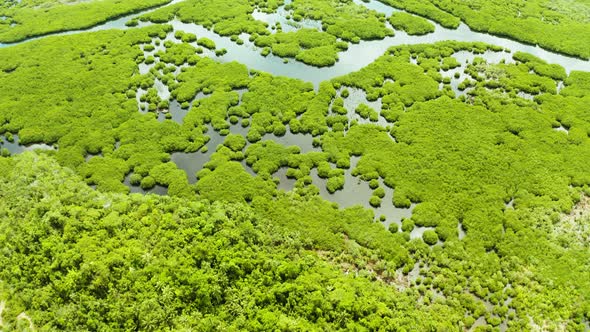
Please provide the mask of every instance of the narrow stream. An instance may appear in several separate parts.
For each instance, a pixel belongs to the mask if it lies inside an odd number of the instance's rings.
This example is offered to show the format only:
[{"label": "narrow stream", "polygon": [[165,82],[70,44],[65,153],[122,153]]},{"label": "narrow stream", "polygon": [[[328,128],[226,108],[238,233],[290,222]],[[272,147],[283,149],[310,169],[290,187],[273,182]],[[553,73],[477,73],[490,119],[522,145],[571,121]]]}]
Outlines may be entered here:
[{"label": "narrow stream", "polygon": [[[179,3],[186,0],[172,0],[171,2],[157,7],[152,8],[136,13],[125,15],[115,19],[107,21],[90,28],[66,31],[62,32],[50,33],[42,36],[29,38],[20,42],[10,43],[0,43],[0,48],[18,45],[31,41],[54,36],[62,36],[90,32],[102,31],[112,29],[121,29],[119,30],[129,29],[130,27],[126,26],[126,23],[131,20],[138,17],[162,8]],[[141,22],[135,27],[140,27],[149,25]]]},{"label": "narrow stream", "polygon": [[8,150],[12,154],[16,154],[21,153],[26,151],[43,150],[55,150],[55,147],[45,144],[39,144],[21,145],[19,142],[19,138],[17,134],[12,135],[13,139],[9,140],[4,136],[0,136],[0,149],[4,148]]},{"label": "narrow stream", "polygon": [[[228,53],[216,59],[222,62],[238,61],[253,69],[264,71],[277,75],[290,77],[312,82],[316,87],[321,82],[356,71],[366,66],[385,53],[388,48],[396,45],[433,43],[448,40],[472,42],[483,42],[509,49],[511,53],[505,53],[505,59],[510,59],[513,53],[519,51],[532,54],[550,63],[558,64],[564,67],[568,73],[573,70],[590,71],[590,61],[587,61],[548,51],[536,46],[528,45],[508,39],[473,31],[466,25],[462,24],[455,30],[445,28],[435,22],[430,21],[436,28],[434,32],[423,36],[411,36],[402,31],[396,30],[394,37],[387,37],[382,40],[362,41],[357,44],[351,44],[347,51],[339,53],[339,61],[334,65],[330,67],[317,68],[291,59],[285,64],[282,58],[271,55],[265,57],[260,54],[261,50],[257,48],[249,41],[240,46],[228,37],[223,37],[199,25],[182,23],[177,19],[169,23],[177,30],[194,33],[200,38],[205,37],[213,39],[218,48],[225,48]],[[125,23],[130,20],[155,10],[158,8],[130,15],[84,30],[80,30],[57,33],[52,35],[66,35],[112,29],[128,29]],[[389,16],[397,10],[382,3],[374,0],[365,3],[361,0],[353,0],[358,4]],[[13,44],[0,44],[0,47],[16,45],[36,39],[45,38],[44,36]],[[173,5],[184,0],[174,0],[168,4],[161,7]],[[254,12],[255,16],[264,19],[259,12]],[[241,38],[247,41],[247,35],[242,34]],[[276,13],[285,13],[281,8]],[[150,23],[140,23],[140,27]],[[268,22],[272,20],[265,16]],[[305,25],[314,25],[309,22]]]},{"label": "narrow stream", "polygon": [[[405,44],[409,45],[440,42],[447,40],[453,40],[469,42],[483,42],[504,47],[511,52],[502,52],[492,57],[495,63],[504,58],[507,62],[512,59],[512,55],[518,51],[530,53],[550,63],[555,63],[564,67],[568,73],[573,70],[590,71],[590,62],[550,52],[538,47],[522,44],[511,40],[471,31],[464,23],[456,30],[449,30],[437,24],[434,33],[422,36],[411,36],[402,31],[396,31],[395,36],[386,38],[382,40],[362,41],[357,44],[351,44],[346,51],[339,53],[339,60],[334,66],[318,68],[290,59],[285,64],[283,59],[274,55],[262,56],[259,49],[247,42],[242,45],[236,44],[227,37],[223,37],[203,27],[174,20],[170,24],[177,30],[193,33],[200,37],[206,37],[215,41],[218,48],[225,48],[228,52],[216,60],[223,62],[237,61],[250,68],[271,73],[278,76],[285,76],[311,82],[317,87],[320,82],[357,71],[373,62],[387,51],[390,47]],[[480,56],[486,58],[485,54]]]},{"label": "narrow stream", "polygon": [[[226,48],[227,53],[220,56],[206,53],[219,62],[237,61],[252,69],[268,72],[274,75],[291,77],[311,82],[317,87],[321,82],[359,70],[373,62],[391,47],[398,45],[426,44],[449,40],[472,42],[482,42],[503,47],[507,52],[488,52],[477,55],[494,64],[501,61],[512,62],[512,55],[518,51],[532,54],[548,62],[561,65],[568,73],[574,70],[590,71],[590,62],[545,50],[539,47],[525,44],[512,40],[473,31],[463,23],[455,30],[445,28],[430,20],[435,27],[435,32],[421,36],[411,36],[402,31],[396,30],[395,36],[387,37],[382,40],[362,41],[357,44],[350,44],[348,50],[339,53],[339,60],[334,66],[319,68],[310,66],[292,59],[285,60],[274,55],[262,56],[259,49],[249,39],[249,35],[245,34],[239,36],[245,42],[240,46],[228,37],[223,37],[199,25],[183,23],[178,20],[169,21],[175,31],[179,30],[196,34],[199,38],[206,37],[214,41],[218,49]],[[358,204],[374,210],[376,219],[381,215],[386,215],[385,225],[395,222],[399,224],[401,219],[411,216],[412,207],[408,209],[399,209],[393,206],[392,201],[393,190],[385,186],[386,194],[380,207],[374,208],[369,205],[368,200],[373,193],[367,182],[361,181],[350,174],[351,168],[345,175],[346,186],[332,195],[325,187],[326,180],[319,177],[316,169],[312,170],[313,183],[320,189],[320,195],[345,207]],[[196,181],[195,173],[201,169],[225,138],[217,132],[212,130],[207,134],[212,138],[207,144],[208,152],[182,153],[174,153],[171,157],[178,167],[186,171],[191,183]],[[276,13],[268,14],[255,10],[251,15],[256,19],[269,23],[269,29],[279,22],[284,31],[293,31],[303,27],[321,30],[321,22],[310,20],[299,22],[292,22],[286,18],[288,12],[281,6]],[[124,24],[130,20],[160,8],[178,3],[184,0],[174,0],[164,6],[125,16],[88,29],[63,32],[49,35],[67,35],[113,29],[130,29]],[[263,138],[276,141],[286,146],[296,145],[301,147],[303,153],[314,150],[311,137],[291,134],[288,130],[287,136],[279,137],[268,135]],[[352,91],[351,96],[344,101],[352,120],[356,116],[353,109],[360,103],[366,103],[379,110],[377,103],[368,103],[360,91]],[[368,1],[353,0],[358,4],[389,16],[398,10],[375,0]],[[15,153],[37,148],[46,149],[54,148],[46,145],[20,146],[17,137],[13,143],[3,139],[0,145]],[[293,188],[295,181],[286,177],[286,169],[282,168],[273,175],[280,180],[279,189],[288,190]],[[172,100],[170,110],[173,121],[182,122],[186,111],[180,109],[179,104]],[[459,68],[446,72],[445,76],[453,77],[456,71],[460,74],[458,79],[453,79],[451,83],[453,89],[458,94],[457,86],[464,78],[461,72],[463,68]],[[145,191],[138,187],[130,186],[129,174],[124,182],[131,187],[132,192],[153,192],[165,195],[167,188],[159,187],[149,191]],[[459,52],[454,55],[463,65],[468,60],[472,60],[474,55],[468,52]],[[169,94],[168,88],[158,81],[157,87],[161,97],[166,98]],[[243,128],[238,125],[231,128],[231,132],[246,135],[248,128]],[[0,44],[0,48],[21,44],[33,40],[48,37],[43,36],[12,44]],[[411,234],[412,238],[419,237],[424,230],[416,228]],[[148,72],[149,66],[139,67],[142,73]],[[148,25],[151,23],[140,23],[139,27]],[[249,172],[254,173],[248,166],[244,165]],[[462,237],[466,234],[459,229]]]}]

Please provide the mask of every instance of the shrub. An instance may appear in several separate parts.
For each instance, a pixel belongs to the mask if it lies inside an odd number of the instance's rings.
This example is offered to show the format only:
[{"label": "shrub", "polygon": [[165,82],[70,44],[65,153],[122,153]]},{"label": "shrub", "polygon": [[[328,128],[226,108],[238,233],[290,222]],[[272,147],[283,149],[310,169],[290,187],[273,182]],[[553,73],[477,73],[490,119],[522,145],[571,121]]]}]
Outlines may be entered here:
[{"label": "shrub", "polygon": [[197,39],[197,45],[202,46],[208,49],[213,50],[216,48],[216,45],[214,41],[208,38],[204,37]]},{"label": "shrub", "polygon": [[399,227],[397,223],[392,222],[389,226],[388,229],[391,233],[398,233],[399,231]]},{"label": "shrub", "polygon": [[414,228],[414,224],[413,220],[404,218],[403,220],[402,218],[402,224],[401,228],[403,232],[411,232]]},{"label": "shrub", "polygon": [[341,93],[341,97],[343,98],[347,98],[350,94],[349,90],[347,89],[343,89]]},{"label": "shrub", "polygon": [[152,188],[156,185],[156,183],[155,179],[151,176],[145,176],[141,181],[140,185],[142,189],[147,190],[151,189]]},{"label": "shrub", "polygon": [[371,206],[375,207],[379,207],[381,204],[381,198],[377,196],[374,195],[370,198],[369,202]]},{"label": "shrub", "polygon": [[224,145],[226,146],[232,150],[233,151],[241,151],[246,145],[246,139],[242,136],[238,134],[230,134],[225,138]]},{"label": "shrub", "polygon": [[143,177],[142,178],[141,174],[133,173],[130,177],[130,182],[131,184],[136,186],[141,184]]},{"label": "shrub", "polygon": [[389,19],[389,21],[393,27],[399,30],[404,30],[410,35],[422,35],[434,32],[435,26],[423,18],[416,16],[403,12],[395,12]]},{"label": "shrub", "polygon": [[181,38],[184,43],[188,43],[196,41],[197,39],[196,35],[191,33],[185,33]]},{"label": "shrub", "polygon": [[379,198],[383,198],[385,196],[385,192],[384,188],[380,187],[375,190],[374,189],[373,195],[379,197]]},{"label": "shrub", "polygon": [[344,177],[342,176],[333,176],[328,179],[326,186],[327,190],[331,193],[333,193],[338,190],[342,189],[344,186]]},{"label": "shrub", "polygon": [[422,237],[425,243],[431,245],[433,245],[437,243],[439,239],[437,233],[433,230],[427,230],[423,233]]}]

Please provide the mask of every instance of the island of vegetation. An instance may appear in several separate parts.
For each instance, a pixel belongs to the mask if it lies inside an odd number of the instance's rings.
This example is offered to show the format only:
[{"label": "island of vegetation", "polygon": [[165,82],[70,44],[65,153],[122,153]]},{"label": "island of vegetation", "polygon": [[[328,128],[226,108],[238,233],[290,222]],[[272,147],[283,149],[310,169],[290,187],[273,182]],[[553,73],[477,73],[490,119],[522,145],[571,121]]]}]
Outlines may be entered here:
[{"label": "island of vegetation", "polygon": [[[0,328],[4,331],[117,331],[238,330],[323,331],[327,330],[456,331],[586,330],[590,328],[590,77],[588,62],[556,54],[563,66],[525,51],[477,41],[429,40],[442,27],[457,28],[462,20],[473,29],[536,44],[546,49],[583,58],[590,56],[583,43],[590,7],[582,2],[554,4],[537,0],[524,5],[450,1],[373,1],[330,0],[148,1],[140,2],[25,0],[0,4],[0,43],[0,65]],[[347,70],[348,54],[394,41],[396,34],[418,41],[391,45],[360,69]],[[108,25],[119,17],[126,17],[119,26]],[[555,34],[566,31],[556,43]]]}]

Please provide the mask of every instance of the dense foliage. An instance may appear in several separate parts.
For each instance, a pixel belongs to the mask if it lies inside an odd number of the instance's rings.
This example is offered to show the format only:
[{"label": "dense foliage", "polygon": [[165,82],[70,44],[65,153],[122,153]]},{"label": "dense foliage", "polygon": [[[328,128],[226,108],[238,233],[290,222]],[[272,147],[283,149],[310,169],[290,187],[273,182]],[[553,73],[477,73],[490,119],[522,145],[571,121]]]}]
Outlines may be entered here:
[{"label": "dense foliage", "polygon": [[337,52],[348,49],[348,42],[358,43],[362,40],[382,39],[387,36],[393,35],[393,31],[385,26],[383,15],[350,1],[330,0],[296,0],[284,7],[292,14],[292,25],[304,19],[318,20],[322,25],[322,32],[315,29],[298,29],[297,31],[283,32],[280,25],[267,27],[267,23],[255,20],[251,15],[254,10],[271,11],[279,4],[272,1],[256,1],[250,0],[226,1],[187,0],[143,16],[141,20],[164,23],[176,18],[184,22],[196,23],[204,26],[223,36],[230,36],[237,41],[240,34],[247,33],[264,55],[272,54],[284,58],[293,58],[307,64],[320,67],[333,65],[338,59]]},{"label": "dense foliage", "polygon": [[[20,324],[16,318],[20,311],[25,310],[38,328],[45,330],[162,330],[195,329],[300,330],[345,329],[408,326],[423,328],[448,325],[425,320],[429,315],[443,322],[444,313],[422,305],[418,311],[413,308],[416,294],[409,292],[396,294],[395,288],[379,282],[372,282],[357,271],[346,275],[335,265],[327,261],[327,255],[355,255],[357,242],[332,233],[330,243],[320,244],[291,230],[274,225],[272,221],[246,205],[141,195],[101,194],[91,189],[69,170],[62,168],[48,157],[26,153],[13,159],[0,159],[1,176],[0,227],[1,250],[0,259],[0,292],[7,301],[3,314],[3,328],[10,330]],[[338,222],[333,216],[326,216],[346,231],[346,220],[352,217],[327,207],[331,214],[340,214]],[[283,197],[292,203],[263,203],[295,207],[300,200],[295,194]],[[320,219],[306,217],[316,225]],[[363,224],[357,217],[354,224]]]},{"label": "dense foliage", "polygon": [[392,26],[397,29],[406,31],[410,35],[422,35],[433,32],[435,30],[435,26],[426,20],[420,17],[416,16],[403,12],[399,12],[391,15],[388,19]]},{"label": "dense foliage", "polygon": [[379,0],[382,2],[431,19],[446,27],[455,28],[462,21],[474,30],[486,32],[533,44],[537,44],[544,48],[588,59],[590,58],[590,33],[590,6],[587,1],[581,0],[568,1],[564,0],[555,1],[551,0],[517,1],[443,0]]},{"label": "dense foliage", "polygon": [[[29,322],[41,330],[450,330],[465,329],[522,331],[537,328],[583,330],[590,319],[590,283],[588,213],[590,142],[590,73],[566,69],[518,51],[507,61],[486,61],[506,50],[482,43],[446,42],[392,47],[369,66],[316,85],[296,79],[276,76],[224,59],[218,40],[176,30],[167,24],[144,27],[46,38],[0,49],[0,304],[3,329],[24,328]],[[175,18],[206,27],[237,42],[243,32],[263,51],[317,66],[332,65],[351,43],[390,36],[385,17],[350,1],[294,0],[285,7],[294,20],[321,20],[322,31],[304,28],[286,32],[251,18],[254,10],[271,13],[284,3],[272,1],[211,1],[189,0],[151,12],[141,19],[164,23]],[[453,27],[460,22],[439,4],[403,1],[411,11]],[[425,19],[401,12],[388,18],[396,28],[419,34],[433,29]],[[369,188],[366,196],[353,197],[362,205],[345,208],[328,201],[352,186]],[[54,150],[9,156],[36,142]],[[167,196],[128,194],[130,189],[163,189]],[[173,154],[193,157],[194,168],[174,162]],[[412,213],[403,218],[392,213],[377,213],[388,207]]]},{"label": "dense foliage", "polygon": [[[77,175],[45,156],[28,153],[9,159],[0,159],[0,237],[2,244],[0,258],[0,293],[4,299],[3,328],[28,327],[27,317],[39,329],[76,331],[86,329],[128,330],[229,329],[264,330],[278,328],[282,330],[391,329],[450,329],[454,326],[470,326],[482,314],[489,324],[497,325],[506,316],[511,330],[531,328],[529,320],[547,319],[556,323],[566,318],[571,329],[589,313],[587,304],[570,302],[575,293],[563,292],[560,279],[549,287],[542,276],[547,273],[554,276],[579,275],[578,287],[587,287],[588,268],[577,264],[588,252],[574,244],[570,249],[560,249],[532,233],[525,243],[513,235],[499,242],[500,253],[480,251],[474,242],[450,242],[448,246],[429,249],[419,242],[409,242],[410,260],[421,260],[418,278],[403,275],[392,258],[404,251],[399,245],[401,238],[387,233],[383,228],[370,222],[360,209],[338,211],[325,202],[307,199],[295,193],[283,195],[275,201],[258,198],[251,207],[237,203],[213,203],[169,197],[99,193],[87,187]],[[549,312],[534,304],[545,300],[555,301]],[[539,270],[534,268],[532,258],[541,260],[549,267]],[[527,258],[518,258],[521,244],[527,247]],[[403,272],[409,273],[413,264],[408,262]],[[293,215],[291,211],[307,211],[304,215]]]},{"label": "dense foliage", "polygon": [[3,1],[0,5],[0,27],[0,43],[14,42],[37,36],[64,31],[89,28],[103,22],[132,13],[168,3],[172,0],[130,0],[120,1],[116,0],[86,1],[67,3],[56,0],[24,0],[22,1]]}]

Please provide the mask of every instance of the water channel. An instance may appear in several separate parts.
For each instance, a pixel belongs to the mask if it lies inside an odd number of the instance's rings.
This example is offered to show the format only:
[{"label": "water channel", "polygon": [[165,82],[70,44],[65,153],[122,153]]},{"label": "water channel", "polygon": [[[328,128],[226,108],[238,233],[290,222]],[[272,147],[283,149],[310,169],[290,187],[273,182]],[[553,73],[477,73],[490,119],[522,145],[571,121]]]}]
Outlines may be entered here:
[{"label": "water channel", "polygon": [[[514,52],[525,52],[536,56],[550,63],[558,64],[565,68],[568,73],[573,70],[590,71],[590,61],[584,60],[545,50],[537,46],[529,45],[512,40],[474,31],[463,23],[455,30],[443,27],[434,21],[429,21],[436,27],[434,32],[423,36],[411,36],[400,30],[395,30],[395,36],[387,37],[382,40],[362,41],[357,44],[351,44],[346,51],[339,53],[339,60],[334,66],[321,68],[310,66],[294,60],[284,63],[283,59],[272,55],[265,57],[260,54],[261,50],[254,47],[246,38],[241,38],[247,42],[239,46],[228,37],[222,37],[213,32],[195,24],[186,24],[174,19],[170,24],[177,30],[194,33],[200,38],[205,37],[214,40],[218,48],[225,48],[228,52],[224,55],[216,58],[222,62],[237,61],[244,64],[250,68],[271,73],[275,75],[287,76],[312,82],[317,86],[320,82],[352,72],[356,71],[366,66],[385,53],[388,48],[398,45],[433,43],[448,40],[472,42],[482,42],[503,47],[511,51],[503,57],[508,60]],[[1,48],[55,35],[66,35],[112,29],[130,29],[124,24],[132,19],[137,18],[157,9],[150,9],[139,13],[129,15],[101,24],[89,29],[62,32],[29,39],[25,41],[12,44],[0,44]],[[400,11],[375,0],[367,2],[360,0],[353,0],[358,4],[389,16],[392,12]],[[272,24],[276,21],[283,22],[271,14],[263,14],[256,11],[252,14],[257,18]],[[310,27],[321,28],[318,24],[309,20],[302,22],[294,22],[302,27]],[[287,13],[281,6],[276,13],[283,16]],[[174,0],[168,4],[161,7],[173,5],[184,0]],[[289,31],[288,24],[282,23],[283,30]],[[140,23],[139,27],[147,25],[150,23]]]},{"label": "water channel", "polygon": [[[506,52],[488,52],[476,55],[491,63],[511,62],[514,52],[524,52],[532,54],[548,62],[561,65],[568,73],[574,70],[590,71],[590,62],[545,50],[536,46],[524,44],[516,41],[473,31],[464,23],[454,30],[445,28],[430,20],[435,27],[435,32],[420,36],[411,36],[402,31],[396,30],[395,35],[381,40],[365,41],[349,45],[349,49],[339,54],[339,61],[331,67],[318,68],[290,59],[286,61],[273,55],[262,56],[259,49],[250,42],[247,33],[239,36],[245,42],[239,45],[227,37],[223,37],[199,25],[183,23],[178,20],[169,22],[175,31],[179,30],[196,34],[199,38],[206,37],[214,41],[218,49],[226,48],[227,53],[219,56],[207,51],[207,55],[221,62],[237,61],[252,69],[311,82],[317,87],[320,82],[356,71],[368,65],[386,52],[388,48],[396,45],[433,43],[448,40],[472,42],[482,42],[503,47]],[[385,225],[395,222],[399,224],[402,218],[410,217],[412,208],[406,209],[395,208],[392,203],[393,190],[381,184],[387,190],[380,207],[374,208],[368,204],[368,199],[373,193],[367,182],[350,175],[354,166],[345,171],[345,188],[332,194],[325,187],[326,180],[319,177],[316,169],[312,170],[313,183],[320,189],[320,195],[329,200],[337,202],[342,208],[357,204],[373,209],[377,218],[381,215],[386,216]],[[211,139],[207,144],[207,152],[181,153],[173,153],[171,159],[182,169],[186,171],[190,183],[194,183],[196,179],[195,173],[201,169],[226,137],[211,129],[208,133]],[[321,30],[321,22],[310,20],[295,22],[288,18],[289,12],[282,6],[274,13],[268,14],[256,10],[251,14],[255,19],[269,23],[269,28],[280,24],[284,32],[303,28],[312,28]],[[315,150],[312,136],[291,134],[288,130],[285,136],[266,135],[263,140],[273,140],[287,146],[292,145],[299,146],[303,153]],[[157,8],[125,16],[88,29],[56,33],[52,35],[66,35],[112,29],[130,29],[124,23],[157,9]],[[353,94],[344,102],[351,118],[355,118],[354,109],[361,102],[379,110],[379,102],[368,102],[362,92],[351,90]],[[353,0],[358,4],[388,16],[398,10],[375,0],[368,1]],[[0,145],[15,153],[33,149],[55,149],[47,145],[19,146],[17,136],[14,142],[9,142],[2,138]],[[287,178],[286,169],[282,168],[273,175],[279,178],[279,189],[292,190],[296,180]],[[451,85],[457,95],[462,94],[456,87],[464,79],[462,66],[444,74],[452,78]],[[181,109],[177,102],[171,101],[170,107],[171,119],[180,123],[187,111]],[[459,52],[454,55],[462,65],[474,58],[474,54],[467,52]],[[239,125],[234,125],[229,129],[233,133],[246,135],[248,128],[244,128]],[[156,87],[163,98],[170,94],[167,87],[159,82]],[[132,192],[147,193],[138,187],[130,186],[129,174],[124,182],[131,187]],[[0,48],[24,43],[29,41],[49,37],[44,36],[12,44],[0,44]],[[167,188],[157,187],[149,192],[165,194]],[[416,228],[412,233],[412,237],[420,237],[424,230]],[[150,68],[142,65],[139,72],[146,73]],[[183,0],[174,0],[163,7],[173,5]],[[254,173],[244,162],[244,166],[252,175]],[[355,165],[357,160],[353,159],[350,165]],[[160,121],[164,121],[164,116],[160,114]],[[150,24],[142,22],[139,27]],[[381,118],[378,123],[385,126]],[[459,73],[458,78],[454,78],[455,73]],[[166,39],[172,38],[173,32]]]}]

